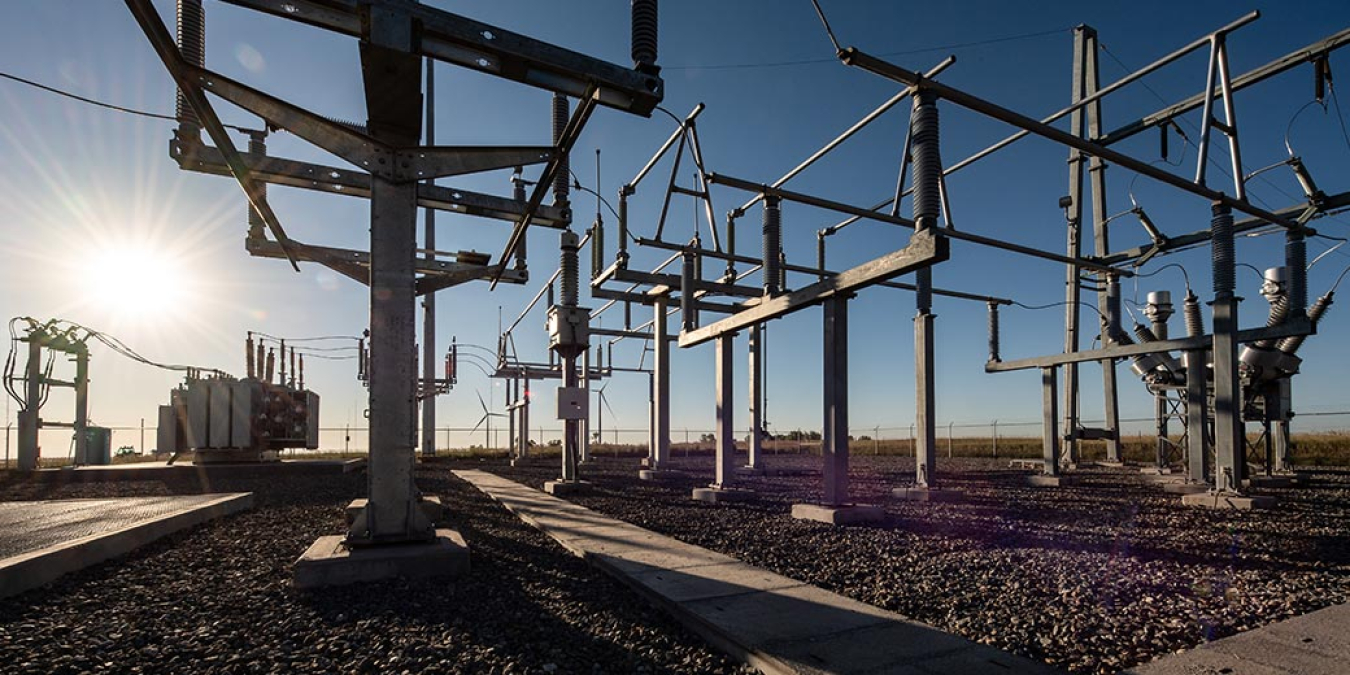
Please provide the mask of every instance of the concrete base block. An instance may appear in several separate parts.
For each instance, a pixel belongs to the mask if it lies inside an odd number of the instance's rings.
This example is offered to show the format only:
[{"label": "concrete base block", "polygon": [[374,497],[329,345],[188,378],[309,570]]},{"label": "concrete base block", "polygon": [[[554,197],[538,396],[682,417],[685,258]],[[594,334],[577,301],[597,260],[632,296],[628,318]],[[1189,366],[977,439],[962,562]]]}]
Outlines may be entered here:
[{"label": "concrete base block", "polygon": [[293,582],[297,588],[315,588],[381,580],[398,577],[419,578],[438,576],[460,576],[468,572],[470,563],[469,549],[463,537],[455,530],[437,529],[435,539],[428,543],[396,544],[349,549],[344,543],[344,537],[340,535],[322,536],[295,563]]},{"label": "concrete base block", "polygon": [[1147,467],[1141,467],[1139,470],[1140,474],[1145,475],[1160,476],[1173,475],[1174,473],[1173,469],[1166,467],[1149,466]]},{"label": "concrete base block", "polygon": [[799,467],[784,467],[782,468],[772,468],[766,469],[766,476],[785,477],[796,477],[816,475],[820,473],[820,469],[814,469]]},{"label": "concrete base block", "polygon": [[1209,484],[1194,482],[1174,482],[1162,484],[1162,487],[1165,492],[1172,494],[1178,494],[1187,495],[1208,492],[1211,488]]},{"label": "concrete base block", "polygon": [[[439,496],[424,496],[419,500],[419,507],[430,523],[439,523],[445,512]],[[349,526],[353,523],[358,514],[366,507],[369,499],[359,498],[352,501],[346,508],[346,521]]]},{"label": "concrete base block", "polygon": [[651,457],[643,457],[640,461],[640,467],[645,468],[650,468],[653,464]]},{"label": "concrete base block", "polygon": [[892,496],[898,499],[909,501],[934,502],[953,502],[960,501],[964,495],[962,491],[947,489],[920,487],[904,487],[892,489]]},{"label": "concrete base block", "polygon": [[1276,502],[1276,498],[1265,496],[1247,496],[1229,493],[1216,493],[1206,492],[1202,493],[1184,495],[1181,500],[1183,505],[1218,509],[1251,510],[1274,508]]},{"label": "concrete base block", "polygon": [[866,505],[827,505],[803,503],[793,505],[791,513],[792,517],[797,519],[817,521],[833,525],[854,525],[879,523],[885,521],[885,512],[881,507]]},{"label": "concrete base block", "polygon": [[1042,474],[1029,476],[1026,479],[1026,484],[1033,487],[1065,487],[1074,485],[1078,482],[1076,477],[1067,475],[1053,476]]},{"label": "concrete base block", "polygon": [[711,503],[736,502],[746,501],[753,498],[754,494],[752,490],[737,488],[708,487],[692,489],[692,500]]},{"label": "concrete base block", "polygon": [[1112,461],[1102,460],[1094,462],[1096,466],[1104,468],[1123,468],[1126,464],[1122,461]]},{"label": "concrete base block", "polygon": [[544,491],[548,494],[559,497],[563,497],[571,495],[581,494],[589,491],[591,487],[590,482],[579,480],[566,481],[562,480],[556,480],[554,481],[547,481],[544,485]]},{"label": "concrete base block", "polygon": [[533,458],[527,457],[515,457],[510,460],[510,467],[520,467],[531,466],[533,463]]},{"label": "concrete base block", "polygon": [[1022,469],[1041,470],[1045,465],[1044,460],[1038,459],[1014,459],[1009,461],[1009,469]]},{"label": "concrete base block", "polygon": [[668,469],[641,469],[638,474],[640,480],[649,481],[657,481],[666,480],[681,475],[680,472]]},{"label": "concrete base block", "polygon": [[1141,479],[1146,483],[1167,485],[1168,484],[1176,484],[1185,483],[1189,480],[1187,475],[1183,473],[1155,474],[1141,474]]},{"label": "concrete base block", "polygon": [[762,467],[743,466],[735,468],[735,474],[740,477],[757,477],[766,475],[766,470]]},{"label": "concrete base block", "polygon": [[219,450],[198,450],[194,451],[192,462],[195,465],[243,463],[279,462],[280,458],[279,453],[273,450],[228,449]]}]

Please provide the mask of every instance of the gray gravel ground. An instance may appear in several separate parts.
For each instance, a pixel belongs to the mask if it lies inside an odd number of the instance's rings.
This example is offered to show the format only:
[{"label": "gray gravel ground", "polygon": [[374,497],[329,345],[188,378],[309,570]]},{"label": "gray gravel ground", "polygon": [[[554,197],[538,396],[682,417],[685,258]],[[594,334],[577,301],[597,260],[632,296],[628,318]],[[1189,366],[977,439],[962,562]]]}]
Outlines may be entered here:
[{"label": "gray gravel ground", "polygon": [[[462,532],[472,548],[472,573],[458,580],[392,581],[311,592],[290,589],[292,562],[320,535],[341,532],[344,504],[365,492],[365,475],[230,478],[213,482],[212,491],[255,491],[256,509],[175,535],[129,555],[64,577],[47,587],[0,601],[0,672],[57,675],[68,673],[735,673],[744,671],[607,576],[572,556],[441,467],[423,467],[417,479],[424,492],[440,495],[450,510],[449,524]],[[19,483],[0,476],[0,500],[187,494],[203,491],[195,480],[134,482],[55,486]]]},{"label": "gray gravel ground", "polygon": [[[1264,512],[1215,511],[1181,506],[1178,498],[1122,469],[1085,469],[1081,486],[1049,489],[1022,487],[1023,471],[1008,471],[1006,461],[940,459],[942,485],[966,491],[965,501],[957,504],[906,503],[889,499],[890,488],[913,483],[913,460],[895,457],[853,457],[853,494],[859,503],[885,504],[890,518],[885,526],[837,528],[790,518],[790,503],[820,499],[819,457],[770,456],[768,466],[812,469],[808,475],[741,479],[741,484],[757,491],[754,501],[714,506],[689,500],[690,490],[711,481],[711,456],[676,459],[685,476],[660,484],[637,480],[637,459],[602,459],[583,468],[582,477],[595,483],[593,492],[574,501],[593,509],[1006,650],[1080,672],[1111,673],[1178,650],[1347,600],[1350,595],[1350,471],[1321,470],[1303,487],[1265,491],[1280,498],[1278,508]],[[551,461],[522,469],[495,462],[488,469],[535,486],[559,472]]]}]

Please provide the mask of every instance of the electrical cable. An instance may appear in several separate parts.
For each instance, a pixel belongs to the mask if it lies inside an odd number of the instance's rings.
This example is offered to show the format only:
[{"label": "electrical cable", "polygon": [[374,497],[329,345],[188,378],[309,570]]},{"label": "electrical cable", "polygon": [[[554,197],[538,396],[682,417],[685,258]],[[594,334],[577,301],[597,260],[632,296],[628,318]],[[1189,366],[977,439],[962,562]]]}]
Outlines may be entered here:
[{"label": "electrical cable", "polygon": [[[179,120],[174,116],[140,110],[121,106],[86,97],[20,77],[8,73],[0,72],[0,77],[7,79],[94,106],[153,119],[177,122]],[[250,133],[257,130],[227,124],[223,124],[225,127],[243,133]]]},{"label": "electrical cable", "polygon": [[[877,55],[884,58],[913,55],[943,51],[949,51],[1060,34],[1072,30],[1072,26],[1055,29],[1003,36],[989,39],[882,53]],[[712,71],[783,67],[829,63],[838,63],[838,58],[819,58],[773,62],[701,65],[663,65],[661,69],[667,71],[706,70]]]},{"label": "electrical cable", "polygon": [[[1016,301],[1012,301],[1013,305],[1030,310],[1041,310],[1070,305],[1069,301],[1063,301],[1042,305],[1028,305],[1024,303]],[[1099,309],[1089,304],[1079,303],[1080,308],[1084,307],[1090,309],[1104,320],[1106,319]]]},{"label": "electrical cable", "polygon": [[1338,122],[1341,129],[1343,138],[1347,144],[1347,148],[1350,149],[1350,132],[1347,131],[1345,119],[1336,92],[1333,82],[1328,78],[1327,83],[1328,89],[1331,94],[1333,104],[1336,109]]}]

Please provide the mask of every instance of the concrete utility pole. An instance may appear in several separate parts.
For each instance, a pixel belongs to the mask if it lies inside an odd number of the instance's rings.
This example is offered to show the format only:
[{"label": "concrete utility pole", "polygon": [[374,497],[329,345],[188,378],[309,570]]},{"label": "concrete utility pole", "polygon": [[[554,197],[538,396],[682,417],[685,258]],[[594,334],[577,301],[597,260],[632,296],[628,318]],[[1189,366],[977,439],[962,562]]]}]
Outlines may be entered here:
[{"label": "concrete utility pole", "polygon": [[[423,335],[422,374],[425,396],[422,401],[422,455],[435,456],[436,402],[437,349],[436,344],[436,292],[425,293],[423,300]],[[426,83],[425,104],[426,108],[425,133],[426,145],[435,146],[434,87],[434,60],[428,57],[426,61]],[[434,263],[436,253],[435,208],[424,208],[425,231],[424,235],[425,257],[429,265]],[[431,186],[435,183],[434,179],[427,179],[424,184]]]}]

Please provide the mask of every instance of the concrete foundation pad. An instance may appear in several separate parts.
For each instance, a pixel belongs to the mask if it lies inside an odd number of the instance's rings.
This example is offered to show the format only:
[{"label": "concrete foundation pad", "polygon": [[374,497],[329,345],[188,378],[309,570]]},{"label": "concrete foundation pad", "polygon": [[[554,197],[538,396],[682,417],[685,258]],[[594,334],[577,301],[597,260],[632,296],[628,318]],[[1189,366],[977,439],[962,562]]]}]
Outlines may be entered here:
[{"label": "concrete foundation pad", "polygon": [[1171,475],[1175,473],[1171,468],[1152,466],[1147,467],[1141,467],[1139,471],[1141,475],[1147,475],[1160,476]]},{"label": "concrete foundation pad", "polygon": [[710,503],[741,502],[753,498],[755,493],[751,490],[740,488],[723,488],[712,486],[692,489],[691,499]]},{"label": "concrete foundation pad", "polygon": [[[419,500],[419,507],[427,519],[432,523],[440,522],[444,514],[444,509],[439,496],[424,496]],[[346,509],[346,521],[349,526],[354,522],[356,517],[367,506],[368,498],[358,498],[349,503]]]},{"label": "concrete foundation pad", "polygon": [[766,475],[770,476],[789,477],[795,477],[815,475],[821,472],[817,469],[801,468],[785,467],[783,468],[766,468]]},{"label": "concrete foundation pad", "polygon": [[762,467],[743,466],[735,468],[735,475],[742,477],[756,477],[766,475],[766,470]]},{"label": "concrete foundation pad", "polygon": [[1077,484],[1077,477],[1064,475],[1054,476],[1041,474],[1026,477],[1026,484],[1033,487],[1065,487]]},{"label": "concrete foundation pad", "polygon": [[1189,480],[1186,474],[1182,473],[1160,474],[1141,474],[1140,477],[1145,483],[1164,485],[1171,484],[1184,483]]},{"label": "concrete foundation pad", "polygon": [[1193,482],[1172,482],[1161,485],[1163,489],[1166,493],[1187,495],[1208,492],[1211,488],[1208,484]]},{"label": "concrete foundation pad", "polygon": [[469,548],[462,536],[455,530],[437,528],[435,539],[427,543],[394,544],[354,548],[346,547],[343,535],[322,536],[295,562],[293,582],[295,587],[305,589],[373,581],[398,577],[419,578],[438,576],[460,576],[468,572],[470,563]]},{"label": "concrete foundation pad", "polygon": [[544,492],[550,495],[561,497],[571,495],[581,494],[589,491],[591,487],[590,483],[586,481],[576,480],[569,481],[559,480],[547,481],[544,485]]},{"label": "concrete foundation pad", "polygon": [[172,533],[252,507],[253,493],[172,496],[8,502],[0,503],[0,569],[0,598],[42,586],[66,574],[120,556]]},{"label": "concrete foundation pad", "polygon": [[895,498],[908,501],[935,502],[954,502],[959,501],[965,496],[962,491],[947,489],[920,487],[903,487],[893,489],[891,494]]},{"label": "concrete foundation pad", "polygon": [[1127,465],[1121,461],[1112,461],[1102,460],[1093,462],[1096,466],[1104,468],[1122,468]]},{"label": "concrete foundation pad", "polygon": [[1009,461],[1009,468],[1014,469],[1022,469],[1041,470],[1045,465],[1044,460],[1038,459],[1014,459]]},{"label": "concrete foundation pad", "polygon": [[794,519],[811,520],[834,525],[850,525],[873,524],[883,522],[886,516],[883,508],[878,506],[864,505],[827,505],[803,503],[792,505],[791,515]]},{"label": "concrete foundation pad", "polygon": [[1184,505],[1218,509],[1251,510],[1274,508],[1276,502],[1275,497],[1261,496],[1248,496],[1225,493],[1214,493],[1206,492],[1202,493],[1182,495],[1181,503]]},{"label": "concrete foundation pad", "polygon": [[676,477],[683,474],[680,472],[668,469],[641,469],[638,474],[640,480],[649,481],[660,481]]}]

